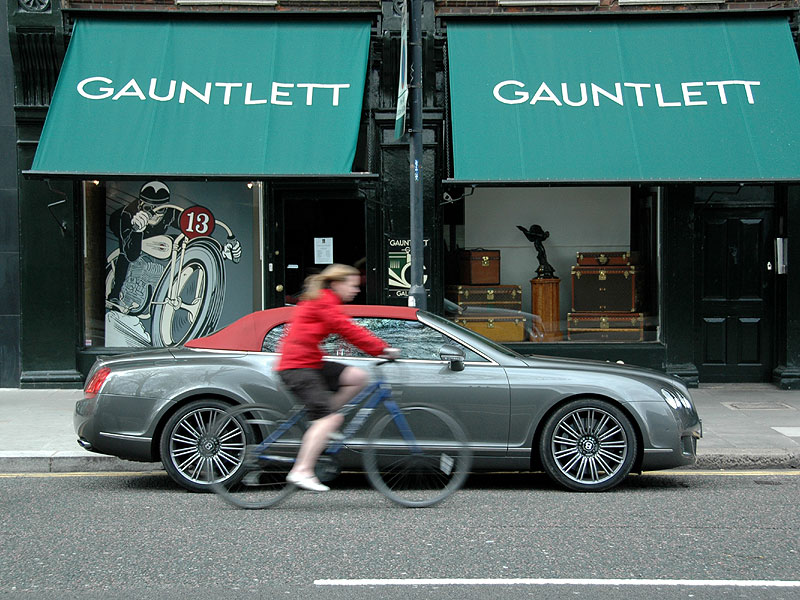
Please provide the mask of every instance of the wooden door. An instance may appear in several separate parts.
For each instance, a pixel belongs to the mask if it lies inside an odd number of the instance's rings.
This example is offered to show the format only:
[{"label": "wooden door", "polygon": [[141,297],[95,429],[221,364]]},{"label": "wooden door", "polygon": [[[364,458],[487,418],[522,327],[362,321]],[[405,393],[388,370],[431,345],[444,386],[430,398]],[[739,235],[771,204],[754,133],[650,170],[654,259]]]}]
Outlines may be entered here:
[{"label": "wooden door", "polygon": [[773,207],[719,207],[699,205],[695,212],[696,233],[695,334],[695,358],[701,382],[747,382],[770,381],[774,358],[774,314],[775,310],[773,256]]}]

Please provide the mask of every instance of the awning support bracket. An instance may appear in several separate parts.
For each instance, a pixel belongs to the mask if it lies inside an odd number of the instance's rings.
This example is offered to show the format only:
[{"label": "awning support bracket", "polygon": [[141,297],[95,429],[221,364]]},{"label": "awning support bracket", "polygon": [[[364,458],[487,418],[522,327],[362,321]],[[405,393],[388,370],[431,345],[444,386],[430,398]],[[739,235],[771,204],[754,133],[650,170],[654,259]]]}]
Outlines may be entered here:
[{"label": "awning support bracket", "polygon": [[62,237],[65,237],[67,230],[67,224],[65,220],[59,219],[53,210],[54,207],[63,204],[67,202],[67,194],[64,192],[53,188],[50,180],[46,180],[47,185],[49,190],[54,194],[62,197],[61,199],[48,204],[47,207],[59,227]]}]

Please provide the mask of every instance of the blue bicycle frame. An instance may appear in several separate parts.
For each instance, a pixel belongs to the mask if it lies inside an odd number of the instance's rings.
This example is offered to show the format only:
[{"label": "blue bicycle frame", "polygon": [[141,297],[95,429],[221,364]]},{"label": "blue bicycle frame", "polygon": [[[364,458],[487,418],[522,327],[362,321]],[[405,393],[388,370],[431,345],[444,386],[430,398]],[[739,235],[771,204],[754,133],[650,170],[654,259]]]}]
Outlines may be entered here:
[{"label": "blue bicycle frame", "polygon": [[[339,410],[344,414],[349,413],[362,403],[364,404],[342,431],[344,437],[335,441],[327,447],[324,454],[335,455],[344,447],[347,441],[357,433],[369,416],[379,404],[383,403],[395,422],[402,437],[410,445],[413,453],[421,453],[414,434],[396,402],[391,399],[391,387],[383,381],[377,381],[370,384],[355,397]],[[292,460],[285,457],[277,457],[266,454],[270,446],[276,441],[281,438],[283,434],[302,419],[306,413],[306,408],[297,409],[255,448],[259,458],[283,461]]]}]

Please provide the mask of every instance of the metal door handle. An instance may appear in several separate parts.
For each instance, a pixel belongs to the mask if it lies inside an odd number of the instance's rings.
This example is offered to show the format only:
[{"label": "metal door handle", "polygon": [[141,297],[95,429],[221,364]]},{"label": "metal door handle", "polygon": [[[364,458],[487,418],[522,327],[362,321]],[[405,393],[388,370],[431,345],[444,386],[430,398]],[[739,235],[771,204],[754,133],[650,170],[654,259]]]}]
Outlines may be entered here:
[{"label": "metal door handle", "polygon": [[278,284],[275,289],[276,289],[277,292],[283,292],[284,288],[284,286],[280,284]]}]

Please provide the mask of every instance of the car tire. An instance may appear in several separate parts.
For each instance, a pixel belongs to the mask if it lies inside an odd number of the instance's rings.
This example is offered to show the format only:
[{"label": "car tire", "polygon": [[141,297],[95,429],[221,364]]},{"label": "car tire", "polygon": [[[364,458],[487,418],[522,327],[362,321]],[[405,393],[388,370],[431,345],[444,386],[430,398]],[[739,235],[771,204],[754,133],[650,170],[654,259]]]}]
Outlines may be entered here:
[{"label": "car tire", "polygon": [[630,419],[622,410],[607,401],[589,398],[572,401],[560,407],[547,419],[540,438],[539,447],[541,462],[547,475],[562,486],[572,491],[593,492],[608,490],[619,484],[629,473],[635,461],[638,445],[636,434]]},{"label": "car tire", "polygon": [[170,477],[179,485],[190,491],[210,491],[213,484],[233,482],[242,475],[242,465],[247,444],[253,443],[253,434],[239,418],[228,419],[223,425],[220,419],[230,407],[228,403],[213,399],[198,399],[183,405],[169,417],[163,428],[160,440],[160,455],[163,466]]}]

